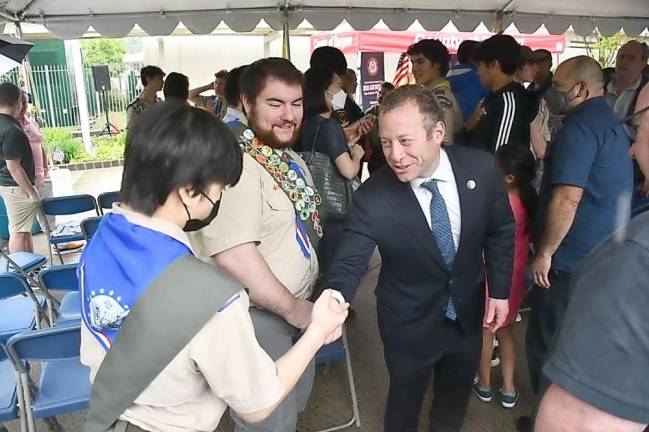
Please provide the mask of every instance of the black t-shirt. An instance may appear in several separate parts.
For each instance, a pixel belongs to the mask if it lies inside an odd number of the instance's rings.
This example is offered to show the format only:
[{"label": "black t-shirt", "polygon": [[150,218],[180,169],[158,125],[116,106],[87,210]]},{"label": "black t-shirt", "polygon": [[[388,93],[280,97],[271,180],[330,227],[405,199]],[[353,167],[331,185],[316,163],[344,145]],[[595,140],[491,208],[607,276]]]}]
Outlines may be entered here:
[{"label": "black t-shirt", "polygon": [[592,252],[575,273],[572,282],[572,294],[554,351],[544,368],[545,375],[552,381],[576,397],[591,405],[620,417],[641,423],[649,423],[649,213],[634,218],[624,234],[614,234]]},{"label": "black t-shirt", "polygon": [[534,118],[537,108],[534,96],[518,83],[512,82],[499,90],[488,95],[484,101],[484,113],[480,119],[469,141],[470,146],[494,153],[502,146],[512,143],[529,147],[530,143],[530,123]]},{"label": "black t-shirt", "polygon": [[313,145],[315,140],[315,151],[327,154],[333,163],[339,156],[348,151],[347,141],[342,128],[339,122],[333,119],[327,119],[315,114],[305,119],[302,126],[298,151],[311,151]]},{"label": "black t-shirt", "polygon": [[29,180],[33,185],[35,177],[35,170],[33,156],[28,138],[15,118],[5,114],[0,114],[0,186],[17,186],[6,165],[6,160],[13,160],[20,159],[20,163],[24,170]]}]

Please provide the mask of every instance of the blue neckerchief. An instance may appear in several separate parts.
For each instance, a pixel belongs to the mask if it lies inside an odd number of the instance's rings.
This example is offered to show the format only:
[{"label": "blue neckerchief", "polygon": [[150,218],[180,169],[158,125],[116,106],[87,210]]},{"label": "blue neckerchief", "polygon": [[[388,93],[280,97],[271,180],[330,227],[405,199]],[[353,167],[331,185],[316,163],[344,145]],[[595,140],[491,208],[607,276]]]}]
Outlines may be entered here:
[{"label": "blue neckerchief", "polygon": [[87,327],[103,347],[108,350],[117,336],[124,319],[142,294],[168,266],[182,256],[191,254],[191,250],[183,243],[163,233],[129,222],[122,214],[108,213],[103,218],[95,234],[81,256],[78,272],[80,287],[82,318]]},{"label": "blue neckerchief", "polygon": [[[306,258],[310,258],[309,238],[303,221],[300,218],[296,213],[296,239],[299,246],[303,254]],[[304,174],[298,164],[292,159],[289,163],[289,167],[297,173],[298,177],[305,181],[307,180]]]}]

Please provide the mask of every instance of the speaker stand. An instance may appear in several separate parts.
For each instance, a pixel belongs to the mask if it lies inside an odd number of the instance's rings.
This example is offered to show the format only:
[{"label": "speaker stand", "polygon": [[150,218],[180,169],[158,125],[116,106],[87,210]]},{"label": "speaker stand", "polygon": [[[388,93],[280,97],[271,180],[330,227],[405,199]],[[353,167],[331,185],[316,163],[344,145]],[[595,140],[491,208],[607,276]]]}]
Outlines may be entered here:
[{"label": "speaker stand", "polygon": [[109,112],[107,108],[106,99],[106,95],[105,91],[101,91],[101,95],[105,116],[105,123],[103,129],[99,132],[98,137],[105,135],[111,136],[120,134],[119,128],[118,128],[110,122],[109,116]]}]

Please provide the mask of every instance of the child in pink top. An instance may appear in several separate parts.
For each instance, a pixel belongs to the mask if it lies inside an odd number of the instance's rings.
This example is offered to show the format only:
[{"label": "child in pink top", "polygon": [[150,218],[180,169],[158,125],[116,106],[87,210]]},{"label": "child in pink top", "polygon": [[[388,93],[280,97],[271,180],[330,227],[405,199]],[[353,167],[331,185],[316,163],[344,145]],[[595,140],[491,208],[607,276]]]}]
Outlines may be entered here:
[{"label": "child in pink top", "polygon": [[515,355],[516,349],[511,326],[514,323],[526,291],[526,278],[531,238],[532,219],[535,211],[537,196],[532,183],[535,177],[535,163],[533,155],[529,149],[523,146],[510,143],[502,147],[496,154],[498,162],[505,176],[505,181],[507,185],[510,204],[516,222],[515,235],[513,273],[509,299],[509,314],[503,327],[493,335],[490,330],[485,328],[483,335],[483,347],[479,372],[473,388],[474,392],[481,400],[488,402],[492,400],[490,376],[494,337],[498,339],[500,352],[502,379],[503,385],[499,391],[502,406],[506,408],[514,408],[518,400],[518,392],[514,384]]}]

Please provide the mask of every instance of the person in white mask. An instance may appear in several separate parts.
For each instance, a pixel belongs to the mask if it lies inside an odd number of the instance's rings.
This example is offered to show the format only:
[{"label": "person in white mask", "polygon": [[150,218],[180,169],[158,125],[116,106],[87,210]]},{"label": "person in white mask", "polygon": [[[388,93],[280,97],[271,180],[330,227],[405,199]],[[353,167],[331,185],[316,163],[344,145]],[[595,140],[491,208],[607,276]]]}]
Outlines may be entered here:
[{"label": "person in white mask", "polygon": [[[351,137],[346,135],[341,124],[331,117],[334,111],[343,107],[347,96],[341,87],[341,78],[333,71],[325,68],[315,67],[310,69],[305,73],[304,110],[304,121],[301,131],[299,145],[299,151],[310,152],[313,148],[317,152],[327,154],[342,178],[350,180],[357,176],[361,166],[364,149],[357,143],[361,136],[360,132]],[[344,225],[344,217],[331,215],[327,215],[323,221],[324,235],[320,243],[318,255],[321,273],[325,271],[331,259]],[[327,200],[327,195],[323,194],[323,199]]]}]

